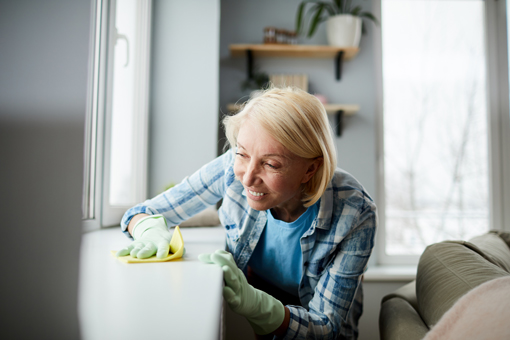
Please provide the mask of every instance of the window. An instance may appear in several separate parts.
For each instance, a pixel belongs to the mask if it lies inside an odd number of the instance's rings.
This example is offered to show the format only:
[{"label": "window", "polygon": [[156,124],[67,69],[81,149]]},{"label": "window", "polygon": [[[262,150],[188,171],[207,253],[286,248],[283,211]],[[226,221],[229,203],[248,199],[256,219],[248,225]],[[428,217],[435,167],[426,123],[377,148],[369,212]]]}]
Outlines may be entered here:
[{"label": "window", "polygon": [[502,164],[495,152],[503,136],[489,123],[502,112],[490,104],[491,93],[489,83],[493,76],[489,67],[489,52],[494,41],[490,29],[493,1],[471,0],[381,0],[383,113],[381,141],[384,179],[380,218],[381,226],[380,263],[414,263],[427,245],[447,239],[467,239],[497,227],[504,213],[499,205],[503,196],[495,194],[505,179],[496,175],[502,172]]},{"label": "window", "polygon": [[89,105],[87,121],[87,130],[83,211],[87,229],[103,226],[118,225],[123,213],[130,207],[146,198],[147,176],[147,148],[149,71],[151,0],[115,0],[105,1],[97,0],[94,9],[94,40],[91,49],[91,58],[89,81]]}]

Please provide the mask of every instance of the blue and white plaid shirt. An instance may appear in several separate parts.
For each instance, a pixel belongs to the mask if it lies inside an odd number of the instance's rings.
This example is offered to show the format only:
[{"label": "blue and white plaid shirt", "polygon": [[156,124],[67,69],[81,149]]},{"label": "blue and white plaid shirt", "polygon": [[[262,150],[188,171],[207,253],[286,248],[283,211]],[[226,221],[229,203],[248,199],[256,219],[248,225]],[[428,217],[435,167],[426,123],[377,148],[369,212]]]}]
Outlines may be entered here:
[{"label": "blue and white plaid shirt", "polygon": [[[362,311],[361,277],[366,269],[368,260],[373,248],[376,225],[376,205],[357,180],[345,171],[337,169],[334,177],[321,198],[318,216],[300,240],[303,254],[303,274],[299,287],[299,297],[303,306],[287,306],[290,311],[290,324],[284,339],[349,339],[357,337],[357,323]],[[129,236],[127,225],[133,216],[140,213],[155,214],[163,214],[170,225],[177,225],[210,206],[223,199],[219,214],[220,221],[226,230],[228,247],[240,269],[246,270],[248,262],[267,223],[267,212],[252,209],[249,205],[242,185],[235,177],[233,168],[235,156],[234,152],[229,151],[206,165],[178,185],[165,192],[130,209],[125,214],[121,223],[122,230]]]}]

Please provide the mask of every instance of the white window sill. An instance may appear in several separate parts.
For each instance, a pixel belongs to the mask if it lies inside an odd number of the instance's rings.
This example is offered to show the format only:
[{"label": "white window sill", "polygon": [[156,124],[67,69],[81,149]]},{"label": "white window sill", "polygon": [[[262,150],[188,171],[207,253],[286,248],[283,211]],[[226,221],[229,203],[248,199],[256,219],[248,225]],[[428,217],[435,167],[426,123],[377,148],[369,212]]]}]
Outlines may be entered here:
[{"label": "white window sill", "polygon": [[367,271],[364,275],[364,281],[369,282],[385,282],[390,281],[392,282],[407,281],[407,282],[415,280],[416,276],[417,266],[409,265],[381,265],[377,266],[373,266],[369,267]]},{"label": "white window sill", "polygon": [[201,253],[209,253],[225,247],[225,233],[222,227],[181,228],[186,250],[185,256],[180,260],[158,263],[136,264],[127,264],[119,261],[110,254],[110,250],[118,250],[132,242],[121,232],[119,226],[86,233],[82,236],[80,267],[79,304],[79,317],[83,340],[168,338],[183,339],[207,339],[214,340],[221,337],[222,294],[223,272],[218,266],[209,266],[199,262],[197,256]]}]

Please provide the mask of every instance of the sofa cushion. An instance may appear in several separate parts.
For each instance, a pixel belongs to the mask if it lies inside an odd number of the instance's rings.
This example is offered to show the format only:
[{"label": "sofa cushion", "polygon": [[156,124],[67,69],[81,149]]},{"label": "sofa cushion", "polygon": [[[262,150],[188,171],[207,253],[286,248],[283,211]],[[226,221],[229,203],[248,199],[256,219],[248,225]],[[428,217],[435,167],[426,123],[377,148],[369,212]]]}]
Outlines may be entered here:
[{"label": "sofa cushion", "polygon": [[458,241],[444,241],[427,247],[420,258],[417,272],[416,287],[416,293],[420,315],[429,328],[435,325],[445,312],[451,308],[458,299],[472,289],[487,281],[510,275],[504,269],[493,263],[475,246],[466,242]]},{"label": "sofa cushion", "polygon": [[470,239],[469,243],[476,245],[491,261],[496,264],[503,269],[510,273],[510,249],[503,239],[499,235],[494,232],[492,232]]}]

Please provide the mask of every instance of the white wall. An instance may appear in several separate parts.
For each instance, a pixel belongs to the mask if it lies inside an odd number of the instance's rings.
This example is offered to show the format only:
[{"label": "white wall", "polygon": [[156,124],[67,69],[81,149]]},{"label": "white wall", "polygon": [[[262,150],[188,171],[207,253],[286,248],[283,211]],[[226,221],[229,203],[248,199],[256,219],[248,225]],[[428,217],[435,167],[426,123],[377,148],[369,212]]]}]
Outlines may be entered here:
[{"label": "white wall", "polygon": [[151,81],[149,191],[150,198],[159,193],[171,182],[177,183],[216,156],[217,126],[219,106],[218,102],[219,70],[219,35],[220,5],[219,0],[192,0],[188,1],[168,0],[155,0],[153,6],[153,37]]},{"label": "white wall", "polygon": [[0,4],[0,203],[2,236],[0,272],[2,276],[0,287],[0,313],[2,337],[8,339],[80,339],[77,311],[78,272],[81,230],[81,203],[84,126],[89,38],[90,0],[18,0],[14,1],[2,0]]}]

